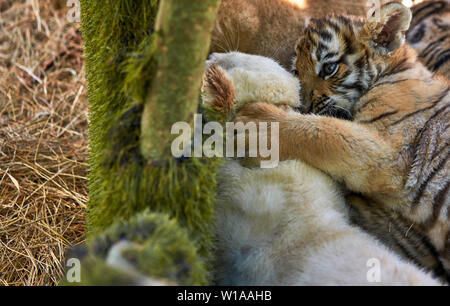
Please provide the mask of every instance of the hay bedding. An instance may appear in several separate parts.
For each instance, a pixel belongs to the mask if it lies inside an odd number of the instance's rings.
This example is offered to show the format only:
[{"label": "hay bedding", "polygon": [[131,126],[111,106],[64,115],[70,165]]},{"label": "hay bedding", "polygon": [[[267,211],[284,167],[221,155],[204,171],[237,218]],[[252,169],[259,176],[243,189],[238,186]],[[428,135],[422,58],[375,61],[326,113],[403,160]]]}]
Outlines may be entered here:
[{"label": "hay bedding", "polygon": [[68,23],[60,1],[1,0],[0,5],[0,285],[51,285],[56,283],[62,272],[64,252],[69,245],[83,242],[85,234],[85,214],[87,198],[86,178],[87,172],[87,128],[88,108],[84,78],[81,36],[78,30],[79,25]]}]

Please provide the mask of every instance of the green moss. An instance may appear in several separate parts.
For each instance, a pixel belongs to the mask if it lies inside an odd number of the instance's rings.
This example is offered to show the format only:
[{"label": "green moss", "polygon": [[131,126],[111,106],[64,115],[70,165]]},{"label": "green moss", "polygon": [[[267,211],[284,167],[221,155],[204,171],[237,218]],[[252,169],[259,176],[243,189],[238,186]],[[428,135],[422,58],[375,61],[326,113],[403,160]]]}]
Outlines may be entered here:
[{"label": "green moss", "polygon": [[81,276],[81,282],[69,282],[65,279],[60,282],[59,286],[130,286],[137,285],[135,279],[131,276],[124,273],[107,265],[105,261],[99,258],[95,257],[89,257],[83,262],[80,274]]},{"label": "green moss", "polygon": [[157,64],[155,69],[156,77],[146,101],[142,124],[144,128],[141,135],[142,139],[141,150],[147,159],[158,160],[170,154],[171,143],[175,136],[161,132],[170,130],[173,123],[182,121],[192,124],[196,111],[204,65],[208,52],[216,15],[220,2],[216,0],[209,0],[193,1],[163,0],[158,15],[156,27],[158,34],[155,40],[155,56]]},{"label": "green moss", "polygon": [[[81,283],[72,283],[64,282],[63,285],[139,285],[144,277],[181,285],[206,285],[206,274],[205,264],[200,260],[197,254],[196,247],[189,236],[187,231],[178,225],[176,221],[163,214],[150,213],[146,211],[130,219],[126,222],[118,222],[94,238],[89,240],[85,248],[72,251],[69,257],[81,259]],[[115,260],[111,260],[113,247],[125,241],[130,245],[121,250],[120,257],[124,259],[130,267],[125,269],[118,264],[117,255],[114,255]]]},{"label": "green moss", "polygon": [[[89,191],[90,195],[89,212],[89,233],[93,234],[104,229],[121,216],[115,216],[106,222],[96,217],[108,206],[127,206],[122,201],[131,190],[122,188],[131,185],[130,178],[123,172],[134,173],[118,167],[111,167],[111,159],[120,156],[133,155],[133,148],[138,140],[140,133],[139,122],[133,122],[133,118],[143,110],[130,111],[139,102],[135,99],[143,93],[139,92],[150,86],[152,77],[144,67],[153,57],[151,46],[154,25],[158,7],[158,1],[152,0],[135,1],[131,0],[119,0],[89,1],[85,0],[81,2],[82,14],[82,31],[85,43],[85,50],[89,100],[90,104],[90,162]],[[125,181],[116,188],[109,188],[107,184],[113,176],[117,180],[121,178]],[[130,64],[136,62],[136,58],[141,58],[140,70]],[[129,120],[121,121],[127,112],[131,112]],[[111,203],[112,192],[119,192]],[[121,137],[121,133],[126,134],[130,138]],[[133,158],[140,158],[135,153]],[[105,194],[109,203],[104,200]],[[138,50],[143,53],[137,55]],[[127,161],[132,164],[133,159]]]},{"label": "green moss", "polygon": [[[220,164],[219,160],[190,159],[181,162],[170,157],[155,163],[149,163],[140,153],[141,122],[143,109],[142,105],[153,82],[156,62],[154,25],[158,8],[158,0],[114,0],[94,1],[82,0],[82,31],[85,43],[85,52],[87,67],[88,92],[90,105],[90,159],[88,219],[89,237],[93,238],[104,231],[115,222],[127,220],[148,208],[153,212],[162,212],[173,218],[189,235],[189,241],[198,249],[197,253],[205,260],[210,258],[211,253],[212,235],[214,231],[213,212],[215,197],[215,175]],[[160,258],[159,249],[145,248],[146,256]],[[95,262],[90,267],[97,266],[96,259],[91,259]],[[111,272],[115,278],[116,272]]]},{"label": "green moss", "polygon": [[206,161],[195,159],[191,159],[181,162],[172,159],[162,166],[144,166],[134,163],[125,166],[115,165],[108,171],[112,174],[98,185],[105,191],[96,206],[91,205],[89,218],[92,226],[93,221],[101,226],[94,227],[97,233],[104,226],[110,224],[116,220],[126,220],[138,212],[150,207],[152,211],[165,212],[177,219],[180,224],[187,227],[192,237],[197,243],[200,249],[200,254],[205,256],[209,255],[210,242],[214,231],[213,220],[215,189],[216,180],[215,175],[219,161]]}]

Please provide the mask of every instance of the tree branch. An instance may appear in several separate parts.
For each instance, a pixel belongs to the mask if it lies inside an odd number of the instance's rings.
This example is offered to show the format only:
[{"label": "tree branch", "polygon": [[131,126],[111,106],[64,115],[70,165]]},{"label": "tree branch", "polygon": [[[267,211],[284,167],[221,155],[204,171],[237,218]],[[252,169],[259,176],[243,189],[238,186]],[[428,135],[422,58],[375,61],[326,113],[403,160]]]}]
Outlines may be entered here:
[{"label": "tree branch", "polygon": [[141,147],[142,154],[150,161],[163,159],[170,155],[171,142],[173,138],[170,134],[171,128],[174,123],[182,121],[192,123],[194,114],[196,113],[204,65],[209,48],[211,35],[220,1],[216,0],[192,0],[188,1],[170,0],[162,0],[158,13],[155,30],[157,34],[155,58],[157,63],[154,82],[145,103],[144,113],[142,118]]}]

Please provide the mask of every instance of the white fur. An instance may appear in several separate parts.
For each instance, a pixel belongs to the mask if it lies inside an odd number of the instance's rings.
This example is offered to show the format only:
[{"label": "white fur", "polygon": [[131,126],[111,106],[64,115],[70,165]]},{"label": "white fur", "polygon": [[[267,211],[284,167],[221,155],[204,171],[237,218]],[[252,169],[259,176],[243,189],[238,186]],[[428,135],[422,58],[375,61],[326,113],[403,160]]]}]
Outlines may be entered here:
[{"label": "white fur", "polygon": [[[284,104],[293,107],[299,107],[300,103],[300,85],[298,79],[289,73],[273,60],[265,57],[234,52],[228,53],[216,53],[212,54],[206,64],[206,69],[214,64],[218,65],[224,70],[234,86],[236,94],[235,101],[235,108],[239,108],[248,103],[257,102],[266,102],[278,105]],[[213,98],[209,96],[209,92],[203,92],[203,103],[210,103]],[[259,85],[264,83],[264,87]]]},{"label": "white fur", "polygon": [[[242,167],[238,161],[228,161],[222,169],[219,180],[219,201],[216,208],[217,220],[217,280],[219,285],[440,285],[437,281],[411,264],[404,261],[373,238],[359,229],[349,224],[343,197],[340,189],[329,177],[303,163],[296,161],[282,162],[276,169],[250,169]],[[367,276],[371,268],[366,265],[372,257],[380,261],[381,282],[369,282]]]},{"label": "white fur", "polygon": [[[440,285],[438,282],[415,266],[403,260],[360,229],[349,224],[344,198],[340,187],[325,174],[299,161],[283,161],[276,169],[250,169],[242,167],[239,161],[228,160],[219,174],[218,201],[216,208],[217,230],[217,249],[216,280],[219,285]],[[276,63],[266,58],[233,52],[226,54],[215,54],[208,64],[217,64],[231,75],[237,94],[236,103],[260,101],[278,104],[280,95],[273,94],[273,84],[282,84],[287,87],[276,92],[298,92],[299,86],[292,83],[292,77]],[[367,276],[371,268],[367,266],[368,261],[374,258],[380,262],[381,282],[369,282]]]}]

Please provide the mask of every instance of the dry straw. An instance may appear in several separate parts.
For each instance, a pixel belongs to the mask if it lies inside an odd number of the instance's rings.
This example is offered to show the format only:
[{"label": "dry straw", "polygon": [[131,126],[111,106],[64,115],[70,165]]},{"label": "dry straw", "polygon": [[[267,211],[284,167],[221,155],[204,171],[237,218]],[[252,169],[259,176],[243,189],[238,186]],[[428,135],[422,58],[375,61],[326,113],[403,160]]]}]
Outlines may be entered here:
[{"label": "dry straw", "polygon": [[62,273],[64,252],[69,245],[83,242],[85,234],[85,214],[87,198],[86,178],[87,174],[87,130],[88,110],[82,51],[82,43],[78,25],[69,23],[65,15],[64,1],[12,0],[1,0],[0,5],[0,285],[51,285],[57,282]]}]

